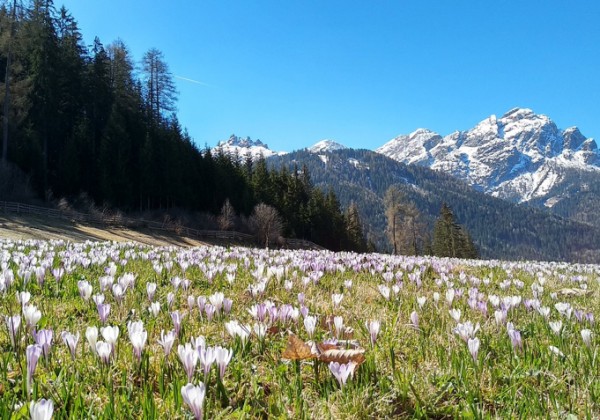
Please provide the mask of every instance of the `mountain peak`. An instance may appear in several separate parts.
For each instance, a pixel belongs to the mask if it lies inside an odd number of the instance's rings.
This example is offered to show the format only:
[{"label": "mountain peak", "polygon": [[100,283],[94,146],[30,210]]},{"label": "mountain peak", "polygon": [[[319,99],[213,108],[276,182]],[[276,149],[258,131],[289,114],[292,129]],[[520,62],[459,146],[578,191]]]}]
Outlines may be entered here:
[{"label": "mountain peak", "polygon": [[232,134],[227,141],[219,141],[218,146],[222,146],[226,145],[231,146],[236,146],[245,148],[254,147],[262,147],[266,149],[269,149],[268,145],[264,143],[259,139],[253,141],[249,136],[243,137],[239,137],[234,134]]},{"label": "mountain peak", "polygon": [[253,159],[257,159],[262,156],[262,157],[267,158],[271,156],[284,154],[287,152],[276,152],[269,149],[268,145],[260,140],[252,140],[249,136],[245,137],[239,137],[233,134],[228,138],[230,139],[218,142],[217,146],[213,148],[213,152],[222,152],[228,155],[236,155],[241,158],[250,155]]},{"label": "mountain peak", "polygon": [[347,147],[333,140],[328,139],[324,139],[316,143],[312,146],[306,149],[312,153],[319,153],[332,151],[337,150],[347,149]]},{"label": "mountain peak", "polygon": [[493,115],[483,120],[470,130],[453,133],[442,138],[429,130],[419,129],[409,135],[397,137],[375,151],[394,159],[409,164],[417,164],[448,173],[463,180],[478,189],[501,198],[523,202],[533,200],[555,203],[562,199],[559,190],[569,182],[576,183],[576,179],[566,175],[577,171],[600,172],[600,157],[595,140],[586,138],[575,126],[562,131],[547,115],[537,114],[529,108],[513,108],[499,118]]},{"label": "mountain peak", "polygon": [[534,117],[537,115],[531,109],[527,108],[521,108],[517,107],[510,110],[504,114],[501,118],[504,119],[509,119],[516,120]]}]

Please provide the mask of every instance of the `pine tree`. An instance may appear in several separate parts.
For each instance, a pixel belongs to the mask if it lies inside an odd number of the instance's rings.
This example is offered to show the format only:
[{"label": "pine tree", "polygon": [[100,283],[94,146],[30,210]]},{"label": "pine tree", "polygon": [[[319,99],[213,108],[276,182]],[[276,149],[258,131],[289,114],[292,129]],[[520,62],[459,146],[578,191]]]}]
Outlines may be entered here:
[{"label": "pine tree", "polygon": [[345,219],[346,221],[346,232],[349,244],[348,248],[355,251],[360,252],[366,251],[368,247],[366,241],[363,230],[363,228],[357,206],[353,201],[348,208]]},{"label": "pine tree", "polygon": [[438,220],[436,222],[434,227],[432,249],[434,255],[441,257],[464,258],[478,258],[478,253],[474,244],[469,235],[456,221],[453,212],[447,204],[443,203]]}]

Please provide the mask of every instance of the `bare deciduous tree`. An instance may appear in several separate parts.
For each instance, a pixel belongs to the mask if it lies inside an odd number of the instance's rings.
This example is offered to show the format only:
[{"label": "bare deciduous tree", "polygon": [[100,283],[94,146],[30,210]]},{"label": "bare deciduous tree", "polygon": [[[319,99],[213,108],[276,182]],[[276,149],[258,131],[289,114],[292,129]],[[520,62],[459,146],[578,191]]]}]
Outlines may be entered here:
[{"label": "bare deciduous tree", "polygon": [[393,253],[395,256],[398,252],[398,238],[400,227],[400,219],[403,214],[403,206],[404,196],[400,190],[395,186],[391,185],[386,191],[384,199],[385,213],[387,220],[387,229],[390,240],[393,246]]},{"label": "bare deciduous tree", "polygon": [[220,229],[225,231],[233,229],[235,222],[236,215],[235,210],[228,199],[226,199],[221,209],[220,214],[218,218],[218,224]]},{"label": "bare deciduous tree", "polygon": [[264,243],[265,247],[268,248],[271,241],[278,238],[281,234],[281,231],[283,226],[281,218],[277,210],[273,207],[263,203],[260,203],[255,206],[252,214],[250,218],[250,223],[258,238],[261,243]]},{"label": "bare deciduous tree", "polygon": [[409,202],[401,191],[395,186],[390,186],[386,192],[384,199],[385,212],[388,223],[388,235],[393,246],[393,254],[418,255],[423,247],[423,241],[425,233],[425,225],[421,219],[421,215],[413,203]]}]

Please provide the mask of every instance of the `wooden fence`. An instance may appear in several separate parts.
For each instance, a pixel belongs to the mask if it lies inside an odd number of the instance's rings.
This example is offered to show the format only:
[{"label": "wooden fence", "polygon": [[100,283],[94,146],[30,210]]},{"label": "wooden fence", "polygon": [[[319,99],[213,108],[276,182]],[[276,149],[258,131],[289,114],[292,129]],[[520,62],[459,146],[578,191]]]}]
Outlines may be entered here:
[{"label": "wooden fence", "polygon": [[[202,239],[210,239],[249,244],[255,241],[254,236],[236,231],[206,230],[194,229],[171,222],[162,223],[143,219],[137,219],[116,215],[101,215],[88,214],[70,210],[62,210],[14,202],[0,201],[0,211],[7,213],[27,214],[56,219],[60,219],[87,224],[116,227],[137,228],[147,228],[153,230],[170,232],[179,235]],[[284,239],[284,247],[299,249],[314,249],[323,250],[324,248],[312,242],[301,239]]]}]

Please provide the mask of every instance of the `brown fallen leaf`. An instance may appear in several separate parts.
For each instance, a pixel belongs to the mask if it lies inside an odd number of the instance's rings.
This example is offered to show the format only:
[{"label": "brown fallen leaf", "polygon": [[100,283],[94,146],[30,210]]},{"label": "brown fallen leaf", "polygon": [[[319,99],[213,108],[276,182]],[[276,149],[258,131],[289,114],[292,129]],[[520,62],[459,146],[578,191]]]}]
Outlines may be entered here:
[{"label": "brown fallen leaf", "polygon": [[327,363],[333,362],[344,363],[354,362],[358,365],[362,364],[365,360],[364,354],[366,350],[362,349],[345,349],[333,348],[325,349],[318,345],[320,353],[318,357],[319,361]]},{"label": "brown fallen leaf", "polygon": [[293,334],[288,335],[288,341],[287,346],[282,355],[281,359],[294,360],[302,360],[314,358],[318,357],[313,352],[311,346],[306,343]]}]

